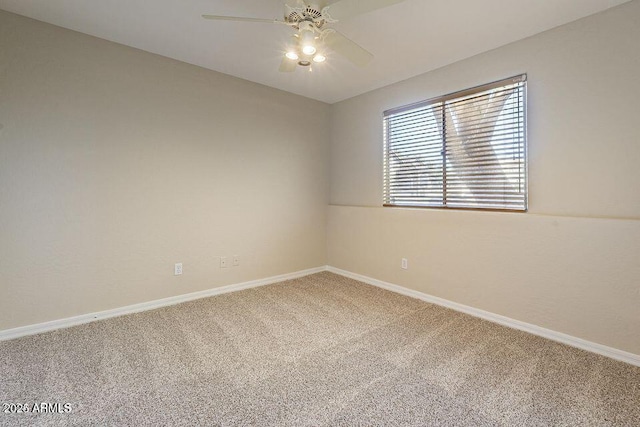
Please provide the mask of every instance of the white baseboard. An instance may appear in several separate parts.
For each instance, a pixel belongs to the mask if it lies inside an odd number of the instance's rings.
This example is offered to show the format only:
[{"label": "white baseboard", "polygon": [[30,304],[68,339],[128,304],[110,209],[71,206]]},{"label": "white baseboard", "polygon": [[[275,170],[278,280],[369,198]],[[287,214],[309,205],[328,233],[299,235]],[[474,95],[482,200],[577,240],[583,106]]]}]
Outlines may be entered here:
[{"label": "white baseboard", "polygon": [[150,310],[217,295],[271,284],[305,276],[327,270],[325,266],[314,268],[252,281],[229,285],[197,292],[170,297],[127,306],[104,311],[86,314],[57,320],[0,331],[0,341],[12,339],[21,337],[74,326],[104,319]]},{"label": "white baseboard", "polygon": [[334,273],[401,294],[461,312],[508,327],[526,332],[574,347],[640,367],[640,355],[635,354],[599,344],[517,320],[454,302],[400,286],[337,268],[328,266],[326,270]]},{"label": "white baseboard", "polygon": [[635,354],[599,344],[496,314],[433,296],[397,285],[329,266],[324,266],[295,272],[211,289],[132,305],[104,311],[92,313],[36,324],[0,331],[0,341],[12,339],[70,327],[104,319],[150,310],[208,297],[267,285],[297,278],[324,271],[328,271],[388,290],[461,312],[512,328],[520,330],[555,341],[640,367],[640,355]]}]

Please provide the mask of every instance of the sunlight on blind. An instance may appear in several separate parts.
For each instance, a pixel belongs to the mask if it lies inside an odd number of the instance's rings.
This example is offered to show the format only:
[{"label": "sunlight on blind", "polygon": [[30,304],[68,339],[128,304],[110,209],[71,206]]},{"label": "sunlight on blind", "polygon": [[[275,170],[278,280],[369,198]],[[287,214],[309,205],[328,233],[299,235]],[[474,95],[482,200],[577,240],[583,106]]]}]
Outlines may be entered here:
[{"label": "sunlight on blind", "polygon": [[526,75],[385,112],[384,123],[385,144],[384,173],[384,204],[391,206],[471,208],[526,211],[527,205],[526,162]]}]

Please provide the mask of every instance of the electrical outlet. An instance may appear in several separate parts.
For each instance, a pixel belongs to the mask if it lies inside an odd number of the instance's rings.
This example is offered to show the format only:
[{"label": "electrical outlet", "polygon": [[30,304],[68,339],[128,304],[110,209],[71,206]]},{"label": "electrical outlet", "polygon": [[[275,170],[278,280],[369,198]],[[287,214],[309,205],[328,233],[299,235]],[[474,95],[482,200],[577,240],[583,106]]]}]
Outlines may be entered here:
[{"label": "electrical outlet", "polygon": [[174,275],[178,276],[183,274],[183,264],[181,263],[176,263],[174,267]]},{"label": "electrical outlet", "polygon": [[401,268],[407,270],[408,268],[408,260],[406,258],[402,258],[401,263]]},{"label": "electrical outlet", "polygon": [[227,257],[220,257],[220,268],[227,268],[228,266],[228,262]]},{"label": "electrical outlet", "polygon": [[232,265],[235,266],[239,266],[240,264],[240,257],[238,255],[234,255],[236,256],[233,256]]}]

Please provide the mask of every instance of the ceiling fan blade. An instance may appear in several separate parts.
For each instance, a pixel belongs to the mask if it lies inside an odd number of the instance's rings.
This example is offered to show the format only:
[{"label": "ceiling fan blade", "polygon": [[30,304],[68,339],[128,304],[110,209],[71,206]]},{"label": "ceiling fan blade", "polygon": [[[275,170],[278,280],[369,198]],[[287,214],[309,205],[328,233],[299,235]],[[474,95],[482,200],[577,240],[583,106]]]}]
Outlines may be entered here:
[{"label": "ceiling fan blade", "polygon": [[289,59],[285,56],[284,55],[280,66],[279,69],[280,72],[293,72],[295,71],[297,66],[297,62],[293,60]]},{"label": "ceiling fan blade", "polygon": [[324,38],[324,42],[326,46],[347,59],[359,67],[364,67],[370,63],[373,58],[373,55],[365,49],[353,41],[342,34],[334,30],[329,30]]},{"label": "ceiling fan blade", "polygon": [[203,14],[202,17],[209,20],[221,20],[241,22],[267,23],[286,24],[286,22],[273,19],[254,18],[246,17],[223,16],[215,15],[211,15]]},{"label": "ceiling fan blade", "polygon": [[341,0],[326,7],[321,11],[327,22],[335,22],[350,18],[354,16],[392,5],[403,1],[405,0]]}]

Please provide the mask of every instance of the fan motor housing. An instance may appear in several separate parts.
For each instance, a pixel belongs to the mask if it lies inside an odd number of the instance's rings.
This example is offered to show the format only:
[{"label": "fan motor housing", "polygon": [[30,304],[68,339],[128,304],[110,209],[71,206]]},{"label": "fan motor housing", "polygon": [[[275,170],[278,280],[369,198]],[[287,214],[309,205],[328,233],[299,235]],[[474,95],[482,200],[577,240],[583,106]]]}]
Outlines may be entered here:
[{"label": "fan motor housing", "polygon": [[318,29],[321,29],[325,22],[322,16],[322,10],[317,4],[309,4],[299,8],[292,7],[287,4],[284,18],[287,23],[294,24],[294,28],[299,29],[299,24],[302,22],[309,22]]}]

